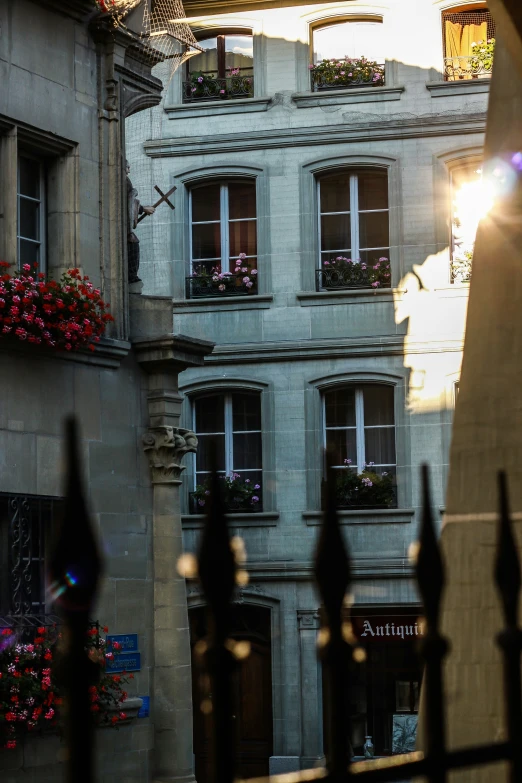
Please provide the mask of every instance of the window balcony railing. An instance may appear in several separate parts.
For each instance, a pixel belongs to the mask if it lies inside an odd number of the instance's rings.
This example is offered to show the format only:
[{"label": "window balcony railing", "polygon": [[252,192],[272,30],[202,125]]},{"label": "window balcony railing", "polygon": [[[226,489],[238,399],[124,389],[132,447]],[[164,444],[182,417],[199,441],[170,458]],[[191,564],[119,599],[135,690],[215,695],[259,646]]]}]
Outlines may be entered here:
[{"label": "window balcony railing", "polygon": [[386,288],[391,287],[391,279],[388,260],[386,259],[378,265],[366,264],[355,262],[334,262],[330,265],[316,270],[316,281],[317,291],[367,288],[371,289]]},{"label": "window balcony railing", "polygon": [[[247,499],[243,498],[233,498],[235,497],[224,498],[225,510],[228,513],[254,513],[263,511],[262,498],[260,490],[258,494],[259,499],[258,502],[254,503]],[[198,500],[197,493],[189,493],[189,506],[191,514],[197,514],[206,513],[207,509],[206,500],[201,506],[201,501]]]},{"label": "window balcony railing", "polygon": [[331,90],[346,89],[357,87],[376,87],[385,85],[385,64],[369,63],[363,64],[351,69],[349,65],[330,67],[323,68],[323,62],[311,70],[311,89],[315,92]]},{"label": "window balcony railing", "polygon": [[251,98],[254,94],[254,79],[253,75],[244,74],[231,76],[220,78],[204,74],[198,77],[193,76],[191,80],[183,82],[183,102],[188,103],[232,99]]},{"label": "window balcony railing", "polygon": [[492,70],[492,59],[483,60],[473,54],[466,56],[457,56],[444,58],[444,77],[445,81],[451,81],[490,78]]},{"label": "window balcony railing", "polygon": [[346,473],[342,469],[336,472],[336,504],[339,509],[378,509],[397,508],[397,490],[393,474],[384,473],[379,476],[372,473],[364,473],[359,476],[352,472]]},{"label": "window balcony railing", "polygon": [[247,296],[258,292],[257,280],[257,274],[253,275],[251,272],[238,274],[232,273],[216,274],[204,273],[194,274],[186,278],[186,299],[194,299],[212,297]]}]

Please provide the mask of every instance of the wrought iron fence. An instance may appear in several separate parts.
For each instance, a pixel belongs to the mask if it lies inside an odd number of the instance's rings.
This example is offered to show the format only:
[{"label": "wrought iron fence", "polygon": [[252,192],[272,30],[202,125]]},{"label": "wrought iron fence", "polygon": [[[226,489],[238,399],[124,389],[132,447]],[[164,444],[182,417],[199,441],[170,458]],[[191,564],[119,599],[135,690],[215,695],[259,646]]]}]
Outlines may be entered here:
[{"label": "wrought iron fence", "polygon": [[335,79],[330,75],[311,72],[311,89],[316,92],[328,90],[349,89],[354,87],[371,86],[385,86],[385,68],[384,64],[377,64],[375,68],[368,67],[363,71],[359,71],[357,76],[353,77],[346,76]]},{"label": "wrought iron fence", "polygon": [[[201,274],[195,274],[186,278],[186,298],[191,299],[213,297],[243,296],[257,293],[258,289],[257,275],[253,275],[249,272],[248,274],[241,273],[237,274],[232,273],[225,275],[218,279],[217,275],[211,273]],[[248,285],[244,281],[247,277]]]},{"label": "wrought iron fence", "polygon": [[354,289],[363,288],[372,288],[370,277],[370,270],[357,263],[343,268],[327,268],[315,269],[317,291],[324,290]]},{"label": "wrought iron fence", "polygon": [[446,81],[453,81],[469,79],[490,78],[492,71],[492,62],[486,63],[473,54],[468,56],[462,56],[448,57],[444,58],[444,77]]},{"label": "wrought iron fence", "polygon": [[204,75],[200,83],[195,79],[183,82],[183,102],[186,103],[221,100],[226,99],[236,99],[253,97],[254,93],[254,77],[251,75],[240,75],[221,78]]},{"label": "wrought iron fence", "polygon": [[[230,498],[224,501],[224,506],[226,513],[246,512],[251,513],[261,512],[263,510],[262,501],[253,503],[247,499],[237,498]],[[198,504],[198,499],[195,493],[189,493],[189,505],[191,514],[201,514],[206,512],[206,501],[203,501],[204,505]],[[262,492],[259,489],[258,493],[260,497]]]}]

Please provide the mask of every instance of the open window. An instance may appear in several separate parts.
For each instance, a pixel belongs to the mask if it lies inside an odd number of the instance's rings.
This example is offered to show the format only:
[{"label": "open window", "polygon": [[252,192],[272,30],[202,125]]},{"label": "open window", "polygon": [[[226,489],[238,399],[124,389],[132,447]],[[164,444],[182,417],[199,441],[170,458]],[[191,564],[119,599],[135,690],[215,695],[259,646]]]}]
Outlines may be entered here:
[{"label": "open window", "polygon": [[316,91],[361,86],[384,86],[385,78],[383,47],[383,25],[381,20],[355,20],[330,21],[312,28],[312,61],[310,66],[312,82],[312,89]]},{"label": "open window", "polygon": [[253,35],[246,33],[232,33],[203,38],[198,41],[205,51],[189,59],[186,66],[186,77],[183,83],[183,102],[189,102],[254,97],[254,78]]},{"label": "open window", "polygon": [[444,57],[444,76],[447,81],[451,81],[487,78],[491,77],[495,43],[495,24],[492,16],[484,3],[477,3],[453,9],[442,14]]}]

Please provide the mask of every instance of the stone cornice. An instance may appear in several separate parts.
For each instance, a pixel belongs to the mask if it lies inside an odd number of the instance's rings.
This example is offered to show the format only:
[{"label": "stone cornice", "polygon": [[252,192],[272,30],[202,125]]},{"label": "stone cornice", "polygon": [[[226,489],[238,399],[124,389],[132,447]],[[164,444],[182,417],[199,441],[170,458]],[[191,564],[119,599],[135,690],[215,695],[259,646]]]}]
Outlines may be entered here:
[{"label": "stone cornice", "polygon": [[183,335],[166,335],[154,338],[135,339],[133,343],[137,360],[147,372],[165,372],[173,371],[177,373],[181,372],[189,367],[202,365],[205,357],[211,353],[214,347],[214,343],[205,340],[201,340]]},{"label": "stone cornice", "polygon": [[[408,557],[393,557],[379,556],[379,552],[370,557],[358,557],[352,558],[351,563],[352,574],[355,580],[375,579],[402,578],[408,579],[413,578],[414,573]],[[270,561],[264,562],[248,561],[245,567],[252,579],[284,581],[314,581],[314,566],[313,562],[288,560],[286,561]],[[248,537],[246,543],[248,548]]]},{"label": "stone cornice", "polygon": [[464,342],[462,338],[442,341],[416,342],[404,336],[390,335],[381,337],[297,340],[279,341],[260,343],[238,343],[217,345],[212,354],[207,357],[205,363],[232,364],[251,363],[261,361],[313,360],[319,358],[339,358],[392,355],[401,356],[413,354],[459,352],[463,350]]},{"label": "stone cornice", "polygon": [[164,157],[235,152],[244,152],[252,150],[345,143],[361,142],[441,136],[455,136],[473,133],[484,133],[486,124],[486,112],[469,114],[447,113],[440,115],[426,115],[410,118],[392,117],[386,120],[357,124],[349,123],[321,126],[273,129],[261,131],[253,131],[239,135],[234,133],[152,140],[144,144],[145,153],[151,157]]}]

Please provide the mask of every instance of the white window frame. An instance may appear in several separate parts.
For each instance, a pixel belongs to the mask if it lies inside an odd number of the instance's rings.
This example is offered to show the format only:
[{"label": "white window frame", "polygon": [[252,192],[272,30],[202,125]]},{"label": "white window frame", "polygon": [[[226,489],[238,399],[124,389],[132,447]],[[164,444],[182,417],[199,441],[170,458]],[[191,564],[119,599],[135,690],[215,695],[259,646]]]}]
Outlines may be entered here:
[{"label": "white window frame", "polygon": [[[42,272],[46,272],[46,202],[45,171],[43,163],[30,155],[20,152],[17,159],[17,261],[19,266],[21,266],[20,248],[20,241],[23,240],[39,246],[39,262],[38,271]],[[39,240],[35,240],[21,235],[20,230],[20,203],[22,199],[38,204]],[[32,161],[35,167],[38,167],[39,191],[39,197],[35,198],[25,195],[20,192],[20,162],[21,158]]]},{"label": "white window frame", "polygon": [[[189,239],[190,265],[190,273],[194,275],[194,265],[211,262],[220,263],[222,272],[235,272],[235,266],[231,264],[229,228],[230,223],[249,222],[255,222],[256,226],[256,251],[257,249],[257,191],[256,194],[256,214],[255,218],[247,218],[231,219],[229,216],[229,184],[233,184],[233,181],[220,184],[220,216],[219,220],[207,221],[192,221],[192,203],[193,187],[189,192],[189,222],[190,226]],[[221,249],[221,258],[198,259],[194,259],[193,254],[193,226],[215,224],[220,223]],[[257,255],[247,255],[245,259],[257,259]],[[255,189],[255,179],[252,183]],[[207,183],[210,185],[215,183]]]},{"label": "white window frame", "polygon": [[[388,230],[389,226],[390,207],[383,209],[359,210],[358,185],[359,173],[353,173],[349,175],[350,205],[351,209],[347,211],[335,212],[321,212],[321,189],[322,176],[317,177],[316,183],[317,191],[318,239],[319,266],[322,270],[322,261],[324,255],[331,255],[337,253],[350,253],[351,260],[356,260],[360,258],[360,251],[370,251],[381,250],[389,252],[390,248],[389,245],[385,247],[360,247],[359,221],[359,214],[379,213],[384,212],[388,214]],[[328,250],[322,250],[321,217],[331,215],[350,215],[350,223],[351,248]]]},{"label": "white window frame", "polygon": [[[234,461],[233,436],[236,434],[251,434],[260,433],[262,436],[262,429],[256,430],[233,430],[233,395],[237,393],[242,394],[241,390],[226,392],[216,392],[224,397],[224,433],[220,432],[204,433],[205,436],[221,435],[225,435],[225,470],[217,472],[227,475],[238,469],[233,467]],[[197,436],[196,421],[196,401],[201,399],[210,395],[201,395],[195,398],[192,408],[192,428]],[[194,467],[194,489],[196,488],[198,476],[210,475],[212,471],[197,471],[197,457],[196,455]],[[263,473],[263,456],[261,452],[261,468],[241,469],[241,474],[246,473]],[[262,417],[261,404],[261,400],[259,393],[255,392],[260,406],[260,414]]]},{"label": "white window frame", "polygon": [[[365,431],[371,429],[393,429],[394,433],[394,445],[395,455],[397,455],[395,411],[394,414],[394,424],[390,425],[372,425],[366,426],[364,423],[364,393],[362,387],[351,387],[355,392],[355,426],[340,426],[336,427],[326,426],[326,396],[328,392],[345,390],[349,388],[345,386],[339,389],[326,389],[322,395],[322,417],[323,447],[326,451],[327,439],[327,431],[336,431],[355,430],[356,442],[356,452],[357,464],[349,467],[352,469],[356,469],[359,474],[364,470],[366,462]],[[374,467],[379,468],[397,468],[397,462],[394,463],[385,463],[379,464],[375,463]],[[346,465],[331,465],[335,469],[345,469]]]}]

